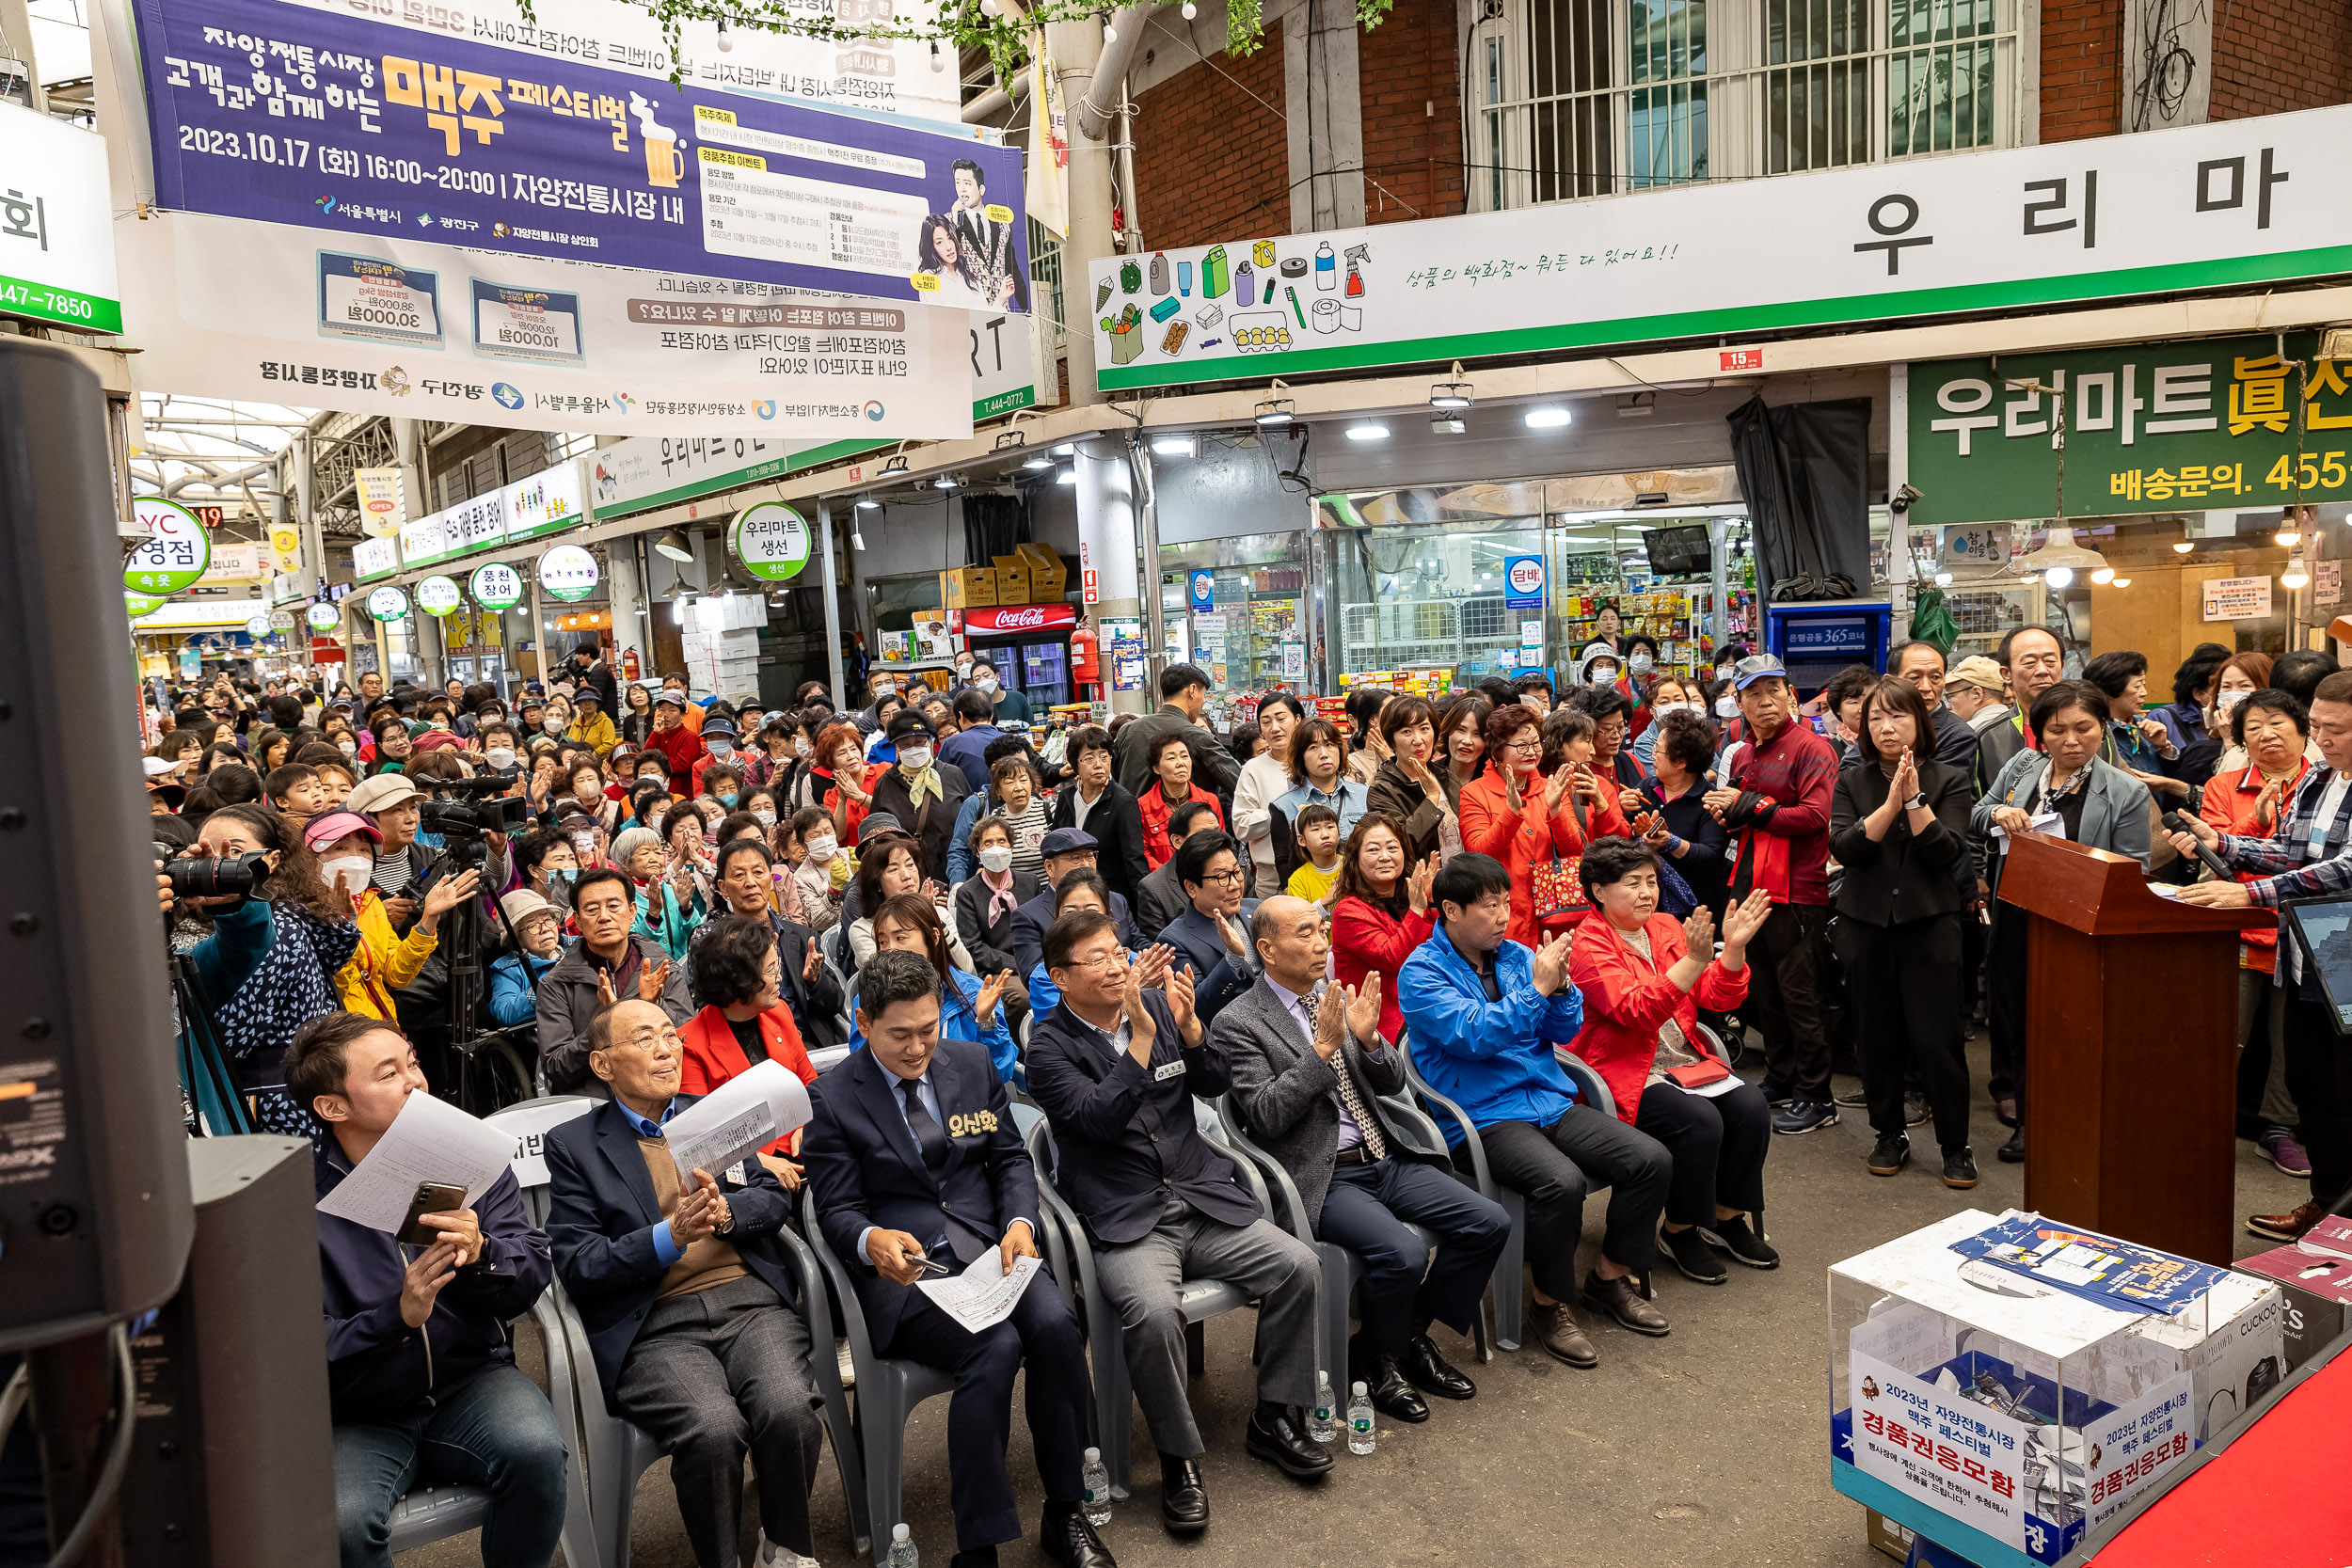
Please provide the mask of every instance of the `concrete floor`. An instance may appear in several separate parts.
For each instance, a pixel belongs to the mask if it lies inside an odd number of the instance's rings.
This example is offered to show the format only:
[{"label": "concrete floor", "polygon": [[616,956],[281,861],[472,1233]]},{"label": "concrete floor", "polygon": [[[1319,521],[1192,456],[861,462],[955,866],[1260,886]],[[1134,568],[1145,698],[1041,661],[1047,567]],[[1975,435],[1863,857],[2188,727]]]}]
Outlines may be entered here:
[{"label": "concrete floor", "polygon": [[[1242,1428],[1254,1398],[1248,1355],[1254,1313],[1230,1314],[1208,1324],[1207,1374],[1194,1382],[1194,1405],[1211,1448],[1203,1462],[1215,1519],[1205,1535],[1180,1544],[1159,1528],[1157,1467],[1140,1418],[1136,1421],[1136,1491],[1104,1532],[1123,1568],[1277,1561],[1294,1568],[1370,1568],[1451,1560],[1574,1561],[1579,1568],[1881,1567],[1888,1561],[1863,1544],[1863,1510],[1830,1488],[1827,1465],[1824,1281],[1830,1264],[1968,1206],[1995,1212],[2022,1201],[2023,1170],[1992,1156],[2006,1135],[1979,1092],[1973,1128],[1983,1182],[1970,1194],[1950,1192],[1936,1179],[1931,1129],[1913,1132],[1930,1163],[1881,1180],[1862,1168],[1871,1135],[1860,1110],[1845,1109],[1841,1124],[1801,1138],[1774,1138],[1767,1169],[1767,1229],[1785,1264],[1773,1274],[1733,1268],[1727,1285],[1703,1288],[1666,1267],[1658,1292],[1674,1332],[1659,1340],[1587,1322],[1602,1365],[1580,1372],[1530,1347],[1478,1367],[1471,1345],[1438,1329],[1439,1347],[1480,1385],[1474,1402],[1437,1405],[1429,1423],[1400,1428],[1383,1419],[1375,1454],[1359,1458],[1340,1449],[1333,1473],[1307,1488],[1242,1452]],[[946,1400],[923,1405],[908,1429],[905,1513],[926,1563],[944,1568],[954,1549],[945,1444]],[[663,1464],[648,1471],[637,1491],[630,1557],[638,1568],[693,1568]],[[817,1557],[830,1568],[857,1561],[829,1449],[812,1500]],[[2239,1142],[2240,1212],[2285,1211],[2309,1194]],[[1033,1536],[1039,1494],[1025,1426],[1015,1416],[1011,1469]],[[400,1568],[457,1568],[480,1560],[470,1536],[402,1556]],[[1007,1568],[1045,1562],[1035,1545],[1002,1547]],[[1986,1079],[1982,1034],[1970,1041],[1974,1084]],[[1588,1204],[1588,1267],[1605,1198]],[[2239,1229],[2238,1257],[2268,1248]]]}]

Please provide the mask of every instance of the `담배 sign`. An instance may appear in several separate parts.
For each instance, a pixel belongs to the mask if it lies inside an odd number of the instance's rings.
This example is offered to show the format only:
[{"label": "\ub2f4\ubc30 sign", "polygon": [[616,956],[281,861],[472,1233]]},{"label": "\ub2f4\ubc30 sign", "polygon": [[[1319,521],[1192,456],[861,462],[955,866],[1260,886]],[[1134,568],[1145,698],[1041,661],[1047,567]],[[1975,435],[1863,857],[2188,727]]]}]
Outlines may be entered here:
[{"label": "\ub2f4\ubc30 sign", "polygon": [[396,622],[405,617],[410,609],[408,597],[398,586],[387,584],[370,591],[366,603],[368,613],[374,620],[380,622]]},{"label": "\ub2f4\ubc30 sign", "polygon": [[149,537],[133,551],[125,563],[123,577],[126,589],[143,594],[170,595],[192,585],[207,571],[213,558],[209,535],[193,514],[181,505],[159,497],[137,497],[132,502],[133,520],[143,527]]},{"label": "\ub2f4\ubc30 sign", "polygon": [[469,593],[475,603],[485,610],[502,611],[519,602],[523,594],[523,581],[520,572],[502,562],[489,562],[476,568],[469,578]]},{"label": "\ub2f4\ubc30 sign", "polygon": [[1509,558],[1505,566],[1506,609],[1540,608],[1543,604],[1546,575],[1543,560],[1534,555]]},{"label": "\ub2f4\ubc30 sign", "polygon": [[539,560],[538,574],[541,588],[548,597],[568,602],[584,598],[594,592],[600,578],[596,558],[585,548],[573,545],[559,545],[548,550]]},{"label": "\ub2f4\ubc30 sign", "polygon": [[2271,613],[2272,578],[2265,576],[2207,579],[2202,584],[2202,621],[2213,622],[2265,617]]},{"label": "\ub2f4\ubc30 sign", "polygon": [[771,501],[752,505],[737,515],[729,533],[733,551],[753,578],[765,581],[787,581],[797,576],[809,561],[811,533],[807,522],[796,509],[783,503]]},{"label": "\ub2f4\ubc30 sign", "polygon": [[445,616],[455,610],[463,600],[457,582],[446,576],[437,575],[423,579],[416,585],[415,600],[417,608],[433,616]]}]

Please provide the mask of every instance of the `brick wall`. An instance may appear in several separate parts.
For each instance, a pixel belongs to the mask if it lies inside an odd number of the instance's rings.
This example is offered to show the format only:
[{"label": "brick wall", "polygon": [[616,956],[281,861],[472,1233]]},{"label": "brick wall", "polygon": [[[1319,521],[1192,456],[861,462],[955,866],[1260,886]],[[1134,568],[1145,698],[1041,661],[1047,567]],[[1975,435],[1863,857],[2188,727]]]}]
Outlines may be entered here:
[{"label": "brick wall", "polygon": [[1284,99],[1282,31],[1279,23],[1265,28],[1259,49],[1248,56],[1217,54],[1139,95],[1135,140],[1141,231],[1148,249],[1207,245],[1253,234],[1289,232],[1287,131],[1279,114]]},{"label": "brick wall", "polygon": [[2116,0],[2043,0],[2042,14],[2040,97],[2040,138],[2044,144],[2117,134],[2121,126],[2122,19]]},{"label": "brick wall", "polygon": [[2210,119],[2232,119],[2352,102],[2352,18],[2343,4],[2324,4],[2317,0],[2234,0],[2219,14],[2212,65]]},{"label": "brick wall", "polygon": [[1377,223],[1457,214],[1465,206],[1457,68],[1457,19],[1453,0],[1401,0],[1378,26],[1359,34],[1359,64],[1367,222]]}]

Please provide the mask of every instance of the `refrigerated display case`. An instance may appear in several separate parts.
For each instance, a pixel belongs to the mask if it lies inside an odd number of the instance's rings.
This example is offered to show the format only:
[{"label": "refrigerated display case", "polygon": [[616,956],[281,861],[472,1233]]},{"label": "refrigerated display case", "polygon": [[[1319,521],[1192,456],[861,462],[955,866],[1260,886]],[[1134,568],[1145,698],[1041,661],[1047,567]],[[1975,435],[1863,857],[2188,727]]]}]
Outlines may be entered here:
[{"label": "refrigerated display case", "polygon": [[970,650],[990,658],[1009,689],[1020,690],[1027,700],[1033,715],[1041,715],[1045,708],[1073,701],[1069,639],[1078,621],[1077,608],[1068,603],[963,610],[963,631]]}]

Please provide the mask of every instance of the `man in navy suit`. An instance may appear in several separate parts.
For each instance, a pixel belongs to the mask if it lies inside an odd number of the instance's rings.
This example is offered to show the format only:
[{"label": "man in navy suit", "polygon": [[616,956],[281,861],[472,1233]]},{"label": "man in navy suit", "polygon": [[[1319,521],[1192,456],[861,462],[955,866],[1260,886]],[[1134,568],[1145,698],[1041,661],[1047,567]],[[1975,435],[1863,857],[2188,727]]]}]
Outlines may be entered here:
[{"label": "man in navy suit", "polygon": [[939,1037],[938,975],[927,959],[912,953],[882,950],[859,971],[857,1024],[867,1044],[823,1075],[813,1091],[814,1116],[803,1148],[822,1237],[850,1268],[877,1353],[953,1372],[957,1382],[949,1414],[949,1464],[959,1546],[954,1568],[993,1568],[997,1544],[1023,1535],[1005,1464],[1013,1380],[1026,1360],[1026,1413],[1046,1497],[1041,1544],[1046,1557],[1070,1568],[1115,1568],[1113,1559],[1083,1514],[1083,1461],[1091,1395],[1083,1333],[1066,1301],[1048,1278],[1033,1277],[1009,1320],[971,1333],[916,1289],[928,1258],[959,1273],[993,1250],[1006,1271],[1020,1258],[1038,1258],[1039,1198],[1035,1172],[1011,1116],[1009,1100],[984,1047]]},{"label": "man in navy suit", "polygon": [[1260,1304],[1257,1330],[1258,1402],[1245,1431],[1245,1450],[1301,1480],[1318,1479],[1332,1467],[1329,1452],[1308,1437],[1300,1412],[1315,1392],[1315,1330],[1320,1268],[1317,1253],[1268,1219],[1233,1167],[1200,1136],[1193,1099],[1215,1100],[1231,1086],[1226,1053],[1195,1015],[1191,974],[1157,947],[1132,967],[1111,918],[1089,909],[1063,913],[1047,935],[1045,962],[1062,1000],[1032,1027],[1027,1070],[1033,1094],[1053,1123],[1058,1160],[1055,1180],[1093,1239],[1100,1286],[1120,1323],[1132,1383],[1161,1459],[1163,1525],[1174,1535],[1198,1533],[1209,1524],[1209,1505],[1198,1458],[1205,1449],[1188,1402],[1186,1335],[1179,1291],[1184,1279],[1223,1279]]},{"label": "man in navy suit", "polygon": [[1161,929],[1156,940],[1173,949],[1179,961],[1191,964],[1195,976],[1198,1012],[1203,1024],[1213,1023],[1227,1005],[1247,992],[1257,980],[1261,960],[1245,933],[1254,919],[1260,901],[1244,895],[1248,863],[1237,842],[1222,830],[1195,831],[1178,848],[1169,863],[1188,907]]},{"label": "man in navy suit", "polygon": [[[1046,890],[1016,908],[1013,918],[1014,972],[1025,979],[1041,958],[1044,935],[1056,919],[1054,891],[1063,875],[1073,869],[1098,869],[1099,843],[1093,835],[1078,828],[1056,828],[1046,833],[1040,847]],[[1119,927],[1120,938],[1131,951],[1140,946],[1126,899],[1114,890],[1111,894],[1110,914]]]},{"label": "man in navy suit", "polygon": [[743,1455],[752,1454],[759,1496],[758,1568],[815,1568],[807,1508],[821,1431],[808,1369],[810,1340],[790,1264],[777,1239],[790,1203],[777,1178],[754,1158],[719,1176],[699,1169],[682,1183],[663,1138],[662,1125],[693,1100],[676,1097],[682,1051],[676,1029],[659,1006],[631,1000],[604,1010],[589,1025],[589,1068],[612,1091],[611,1101],[547,1134],[551,1203],[547,1227],[558,1272],[581,1318],[608,1409],[643,1429],[669,1457],[679,1507],[699,1568],[737,1568]]}]

